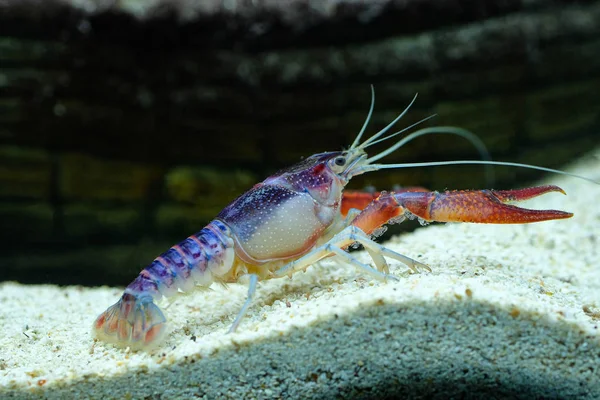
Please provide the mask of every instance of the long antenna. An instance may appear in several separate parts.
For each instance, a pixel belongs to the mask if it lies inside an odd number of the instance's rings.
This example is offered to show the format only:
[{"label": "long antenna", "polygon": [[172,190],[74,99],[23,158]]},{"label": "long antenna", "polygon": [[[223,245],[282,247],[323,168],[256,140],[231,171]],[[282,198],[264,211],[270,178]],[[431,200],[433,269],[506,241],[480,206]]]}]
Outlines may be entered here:
[{"label": "long antenna", "polygon": [[358,144],[369,123],[374,109],[375,99],[375,92],[374,87],[371,83],[371,104],[369,112],[365,121],[359,133],[352,144],[350,148],[351,149],[355,148]]},{"label": "long antenna", "polygon": [[374,164],[365,166],[365,172],[382,169],[399,168],[433,167],[431,166],[463,165],[493,165],[517,167],[532,169],[568,176],[573,177],[587,181],[600,186],[600,182],[590,178],[569,172],[533,165],[520,163],[499,161],[467,160],[456,160],[452,161],[419,162],[413,163],[389,164]]}]

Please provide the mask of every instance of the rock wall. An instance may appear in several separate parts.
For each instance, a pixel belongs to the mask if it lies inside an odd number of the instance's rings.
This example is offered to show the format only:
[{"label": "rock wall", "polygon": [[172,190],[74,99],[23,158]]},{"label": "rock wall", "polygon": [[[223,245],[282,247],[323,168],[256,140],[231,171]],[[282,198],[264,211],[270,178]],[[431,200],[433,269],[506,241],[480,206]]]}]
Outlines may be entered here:
[{"label": "rock wall", "polygon": [[[0,228],[2,278],[26,281],[123,285],[160,251],[200,228],[233,198],[272,171],[297,161],[303,156],[348,145],[362,124],[369,106],[369,84],[376,85],[377,103],[370,133],[392,120],[418,91],[419,98],[401,127],[436,112],[435,124],[464,126],[481,136],[495,158],[558,167],[598,143],[600,75],[600,1],[408,1],[306,0],[272,1],[74,1],[0,0]],[[485,187],[484,175],[479,167],[451,167],[372,173],[353,182],[355,187],[392,188],[395,184],[428,186],[433,189]],[[478,158],[471,146],[454,137],[432,136],[416,141],[388,158],[394,162]],[[535,176],[529,170],[497,169],[495,187],[516,185]]]}]

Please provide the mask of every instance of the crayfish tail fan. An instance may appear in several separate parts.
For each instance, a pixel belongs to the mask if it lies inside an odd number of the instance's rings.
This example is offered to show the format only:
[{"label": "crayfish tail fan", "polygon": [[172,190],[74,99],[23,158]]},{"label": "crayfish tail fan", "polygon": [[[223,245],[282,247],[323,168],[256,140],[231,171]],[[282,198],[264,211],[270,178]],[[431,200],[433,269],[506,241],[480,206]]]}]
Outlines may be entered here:
[{"label": "crayfish tail fan", "polygon": [[104,341],[112,343],[120,347],[129,347],[133,349],[147,349],[160,342],[165,333],[166,319],[157,305],[153,303],[152,297],[147,295],[137,296],[126,292],[118,301],[99,316],[94,323],[93,330],[96,337]]}]

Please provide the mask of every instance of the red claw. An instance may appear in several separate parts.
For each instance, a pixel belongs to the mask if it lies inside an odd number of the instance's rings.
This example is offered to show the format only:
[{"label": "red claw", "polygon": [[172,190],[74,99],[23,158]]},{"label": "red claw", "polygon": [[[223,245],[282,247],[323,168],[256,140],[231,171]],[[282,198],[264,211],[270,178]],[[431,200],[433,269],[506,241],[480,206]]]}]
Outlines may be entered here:
[{"label": "red claw", "polygon": [[566,195],[565,191],[561,188],[557,186],[553,185],[543,185],[534,187],[521,189],[517,190],[502,190],[498,191],[492,190],[495,196],[503,203],[513,201],[522,201],[526,200],[551,192],[559,192]]},{"label": "red claw", "polygon": [[532,198],[549,192],[558,191],[564,193],[564,191],[556,186],[548,185],[517,190],[499,191],[492,190],[472,191],[449,191],[442,193],[406,193],[395,196],[399,203],[410,212],[427,221],[453,222],[492,223],[498,224],[521,223],[528,223],[573,217],[572,213],[554,210],[534,210],[526,209],[504,203],[511,201],[520,201]]},{"label": "red claw", "polygon": [[498,224],[528,223],[567,218],[573,217],[572,213],[555,210],[534,210],[522,208],[504,203],[525,200],[551,192],[557,192],[566,193],[560,188],[553,185],[547,185],[523,189],[499,191],[493,190],[470,191],[420,192],[384,193],[376,199],[353,221],[354,225],[369,233],[392,218],[403,214],[407,211],[416,216],[426,221],[449,222],[492,223]]}]

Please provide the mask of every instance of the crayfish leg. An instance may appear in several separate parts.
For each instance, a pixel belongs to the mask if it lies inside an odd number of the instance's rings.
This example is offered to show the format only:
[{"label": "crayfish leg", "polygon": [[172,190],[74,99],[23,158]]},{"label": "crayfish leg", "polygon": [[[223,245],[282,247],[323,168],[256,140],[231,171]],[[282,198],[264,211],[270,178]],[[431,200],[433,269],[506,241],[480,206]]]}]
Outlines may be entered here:
[{"label": "crayfish leg", "polygon": [[254,274],[248,274],[247,276],[250,278],[249,283],[248,294],[246,299],[243,305],[228,332],[229,333],[235,332],[240,323],[247,311],[253,300],[256,291],[258,280],[258,275]]},{"label": "crayfish leg", "polygon": [[[379,197],[383,193],[376,191],[365,191],[347,190],[342,193],[342,199],[340,209],[342,216],[346,216],[351,209],[364,210],[371,202]],[[394,191],[394,193],[415,192],[426,192],[430,191],[422,187],[414,187],[404,187]]]},{"label": "crayfish leg", "polygon": [[[351,225],[346,228],[337,234],[330,240],[326,243],[314,249],[300,258],[289,263],[275,272],[274,276],[279,277],[304,269],[322,259],[331,256],[335,256],[342,259],[368,274],[379,280],[384,280],[388,279],[397,280],[395,276],[388,274],[387,262],[385,262],[384,255],[406,264],[412,270],[416,272],[418,271],[417,267],[431,271],[428,266],[401,254],[397,253],[382,246],[370,239],[361,229]],[[362,244],[373,257],[377,269],[359,261],[349,253],[343,250],[355,242]]]}]

